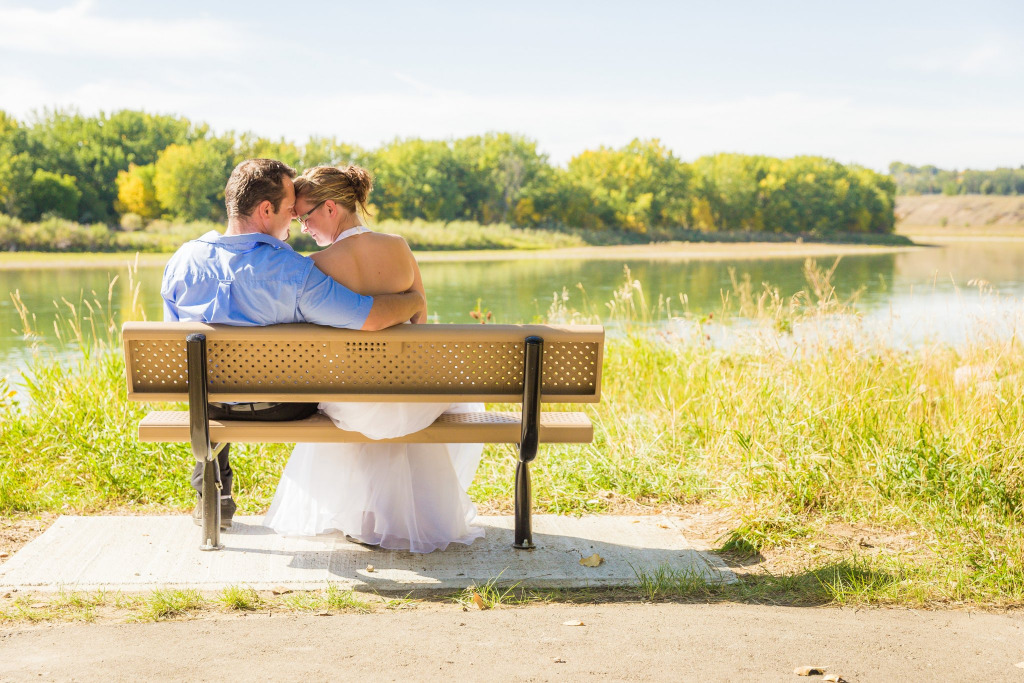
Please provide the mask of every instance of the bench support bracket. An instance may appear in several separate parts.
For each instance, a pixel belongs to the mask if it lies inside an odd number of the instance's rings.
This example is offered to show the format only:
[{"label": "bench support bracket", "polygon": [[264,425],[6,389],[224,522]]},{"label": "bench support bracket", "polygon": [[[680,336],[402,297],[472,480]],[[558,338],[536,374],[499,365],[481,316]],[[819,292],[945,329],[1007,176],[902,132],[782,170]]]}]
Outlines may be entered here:
[{"label": "bench support bracket", "polygon": [[219,443],[216,448],[211,447],[210,436],[206,353],[206,335],[197,333],[186,336],[191,447],[197,461],[204,463],[202,505],[202,543],[199,549],[207,551],[223,549],[220,541],[220,497],[221,491],[220,470],[217,457],[224,445]]},{"label": "bench support bracket", "polygon": [[533,549],[531,518],[532,495],[528,465],[536,457],[538,450],[543,360],[543,340],[536,336],[529,336],[525,342],[524,367],[524,390],[522,408],[522,429],[519,447],[519,461],[517,465],[515,480],[514,546],[518,549]]}]

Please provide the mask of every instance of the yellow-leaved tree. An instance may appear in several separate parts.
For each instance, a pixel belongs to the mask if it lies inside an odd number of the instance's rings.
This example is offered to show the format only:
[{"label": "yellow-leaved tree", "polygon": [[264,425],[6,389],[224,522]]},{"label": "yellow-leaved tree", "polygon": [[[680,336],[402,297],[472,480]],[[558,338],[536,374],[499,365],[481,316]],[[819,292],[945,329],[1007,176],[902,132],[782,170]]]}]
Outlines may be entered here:
[{"label": "yellow-leaved tree", "polygon": [[150,220],[159,217],[162,208],[157,198],[154,184],[155,168],[154,163],[141,166],[131,164],[127,170],[119,171],[116,178],[117,190],[117,200],[114,207],[120,214],[133,213],[146,220]]}]

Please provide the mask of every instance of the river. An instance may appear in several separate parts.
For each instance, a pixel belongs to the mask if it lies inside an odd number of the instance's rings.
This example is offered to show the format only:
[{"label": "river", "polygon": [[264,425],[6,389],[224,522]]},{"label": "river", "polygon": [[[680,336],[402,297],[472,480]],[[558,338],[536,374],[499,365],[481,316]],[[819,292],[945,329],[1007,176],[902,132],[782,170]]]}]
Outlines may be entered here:
[{"label": "river", "polygon": [[[763,258],[658,258],[630,253],[620,258],[599,258],[549,258],[541,255],[500,260],[423,261],[421,268],[429,300],[431,321],[472,323],[471,310],[490,311],[494,322],[532,322],[545,317],[554,296],[567,292],[570,307],[606,313],[605,303],[624,282],[624,265],[641,285],[649,302],[664,296],[673,302],[671,313],[702,315],[720,310],[722,295],[732,287],[730,269],[739,277],[747,273],[757,290],[764,281],[776,286],[785,297],[806,288],[802,257],[792,255]],[[1000,337],[1015,333],[1024,294],[1024,239],[947,241],[931,246],[893,252],[846,255],[836,267],[833,283],[841,300],[859,291],[856,308],[867,324],[886,331],[897,343],[915,344],[930,339],[958,344],[980,327],[994,329]],[[0,292],[17,292],[34,317],[35,340],[46,349],[64,355],[53,329],[58,309],[69,312],[68,302],[88,315],[83,299],[107,304],[109,282],[117,275],[109,300],[116,319],[131,306],[127,255],[123,267],[28,268],[0,270]],[[30,353],[31,337],[26,337],[10,295],[0,300],[0,375],[14,382]],[[138,269],[139,301],[148,319],[161,319],[159,288],[162,267],[147,266]],[[818,257],[819,265],[830,266],[834,258]]]}]

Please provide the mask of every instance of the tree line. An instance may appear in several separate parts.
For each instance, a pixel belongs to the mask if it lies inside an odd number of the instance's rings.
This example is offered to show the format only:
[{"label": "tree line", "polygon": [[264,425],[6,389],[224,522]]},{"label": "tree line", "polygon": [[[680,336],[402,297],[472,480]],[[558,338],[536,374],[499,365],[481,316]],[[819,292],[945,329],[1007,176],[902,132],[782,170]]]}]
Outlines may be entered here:
[{"label": "tree line", "polygon": [[1005,167],[987,171],[967,169],[962,171],[941,169],[933,165],[915,166],[893,161],[888,169],[896,184],[898,193],[906,195],[941,194],[949,196],[968,194],[1001,195],[1024,195],[1024,165],[1016,169]]},{"label": "tree line", "polygon": [[509,133],[493,133],[450,140],[396,139],[369,150],[329,137],[312,137],[303,144],[232,132],[216,134],[207,125],[179,117],[124,110],[89,117],[72,110],[46,110],[24,123],[0,110],[0,212],[27,222],[53,217],[139,230],[156,221],[223,221],[223,188],[230,170],[242,159],[260,156],[279,159],[301,170],[318,165],[360,164],[376,176],[371,208],[378,219],[450,221],[642,234],[679,230],[824,234],[893,232],[894,180],[869,169],[816,156],[781,158],[725,153],[684,161],[655,139],[633,141],[620,148],[602,147],[581,152],[562,167],[551,164],[532,139]]}]

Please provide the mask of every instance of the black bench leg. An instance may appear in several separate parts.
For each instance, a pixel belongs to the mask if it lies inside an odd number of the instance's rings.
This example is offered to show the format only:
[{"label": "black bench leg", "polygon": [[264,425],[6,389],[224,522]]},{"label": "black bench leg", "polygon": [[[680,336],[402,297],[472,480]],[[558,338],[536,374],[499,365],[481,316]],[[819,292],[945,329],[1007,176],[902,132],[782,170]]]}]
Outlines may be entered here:
[{"label": "black bench leg", "polygon": [[191,444],[195,459],[204,464],[202,501],[203,527],[201,550],[219,550],[223,548],[220,542],[220,492],[221,486],[217,456],[218,452],[211,447],[209,431],[209,414],[206,357],[206,337],[202,334],[192,334],[187,336],[187,365],[189,400]]},{"label": "black bench leg", "polygon": [[514,547],[518,549],[534,549],[532,538],[531,513],[531,489],[528,466],[528,462],[520,460],[517,465],[515,477],[515,512],[514,516],[515,530],[515,538]]},{"label": "black bench leg", "polygon": [[517,465],[515,483],[514,547],[518,549],[530,549],[535,548],[532,537],[531,512],[532,496],[528,465],[536,457],[539,445],[539,428],[543,359],[543,341],[540,337],[532,336],[526,339],[524,363],[524,389],[521,438],[519,446],[519,461]]},{"label": "black bench leg", "polygon": [[204,462],[203,480],[202,510],[203,514],[202,537],[206,541],[200,546],[200,550],[218,550],[223,547],[220,543],[220,495],[221,487],[219,462],[215,458]]}]

